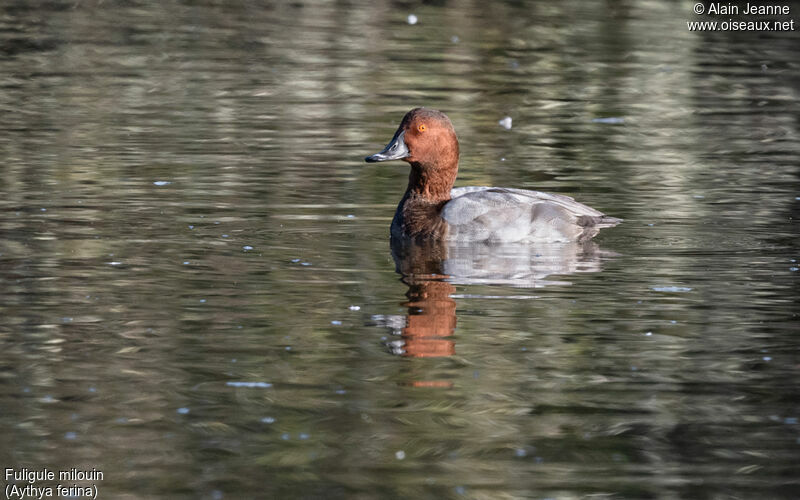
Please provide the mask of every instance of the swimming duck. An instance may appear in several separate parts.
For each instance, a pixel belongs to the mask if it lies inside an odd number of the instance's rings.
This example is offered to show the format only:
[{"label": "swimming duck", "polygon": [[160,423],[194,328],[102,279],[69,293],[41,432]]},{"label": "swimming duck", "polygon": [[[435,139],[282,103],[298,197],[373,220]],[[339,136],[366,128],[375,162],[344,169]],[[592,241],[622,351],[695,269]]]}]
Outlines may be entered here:
[{"label": "swimming duck", "polygon": [[622,219],[610,217],[567,196],[520,189],[476,186],[453,188],[458,169],[459,145],[454,128],[449,118],[442,112],[426,108],[414,108],[405,115],[392,139],[382,151],[365,158],[366,162],[402,160],[411,165],[408,187],[398,206],[391,225],[391,238],[421,240],[442,240],[458,242],[485,242],[489,243],[532,242],[541,243],[552,242],[587,241],[596,235],[600,229],[617,225]]}]

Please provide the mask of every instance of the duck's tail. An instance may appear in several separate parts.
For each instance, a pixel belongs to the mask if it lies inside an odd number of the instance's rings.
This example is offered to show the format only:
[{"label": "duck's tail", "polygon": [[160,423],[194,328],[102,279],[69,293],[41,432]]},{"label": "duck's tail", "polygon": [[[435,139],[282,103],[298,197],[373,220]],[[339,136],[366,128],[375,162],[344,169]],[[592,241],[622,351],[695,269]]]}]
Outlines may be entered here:
[{"label": "duck's tail", "polygon": [[587,241],[594,237],[599,231],[601,229],[613,227],[624,221],[622,219],[604,215],[596,216],[591,216],[586,215],[582,216],[579,216],[577,221],[578,225],[584,228],[578,240],[579,242],[583,241]]},{"label": "duck's tail", "polygon": [[604,216],[596,217],[597,221],[595,222],[595,226],[599,228],[606,228],[613,227],[624,221],[623,219],[602,215]]}]

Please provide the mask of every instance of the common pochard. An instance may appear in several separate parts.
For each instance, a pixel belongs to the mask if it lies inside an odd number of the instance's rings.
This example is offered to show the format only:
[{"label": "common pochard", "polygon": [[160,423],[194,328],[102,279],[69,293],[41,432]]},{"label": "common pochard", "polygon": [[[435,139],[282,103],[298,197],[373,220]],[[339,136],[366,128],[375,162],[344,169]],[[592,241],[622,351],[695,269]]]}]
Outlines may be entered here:
[{"label": "common pochard", "polygon": [[459,145],[454,128],[449,118],[442,112],[426,108],[414,108],[405,115],[392,139],[382,151],[365,158],[368,163],[402,159],[411,165],[408,187],[397,208],[391,227],[391,237],[419,240],[433,239],[460,242],[534,242],[539,243],[552,242],[585,241],[595,236],[601,229],[617,225],[622,219],[610,217],[567,196],[520,189],[476,186],[453,188],[458,169]]}]

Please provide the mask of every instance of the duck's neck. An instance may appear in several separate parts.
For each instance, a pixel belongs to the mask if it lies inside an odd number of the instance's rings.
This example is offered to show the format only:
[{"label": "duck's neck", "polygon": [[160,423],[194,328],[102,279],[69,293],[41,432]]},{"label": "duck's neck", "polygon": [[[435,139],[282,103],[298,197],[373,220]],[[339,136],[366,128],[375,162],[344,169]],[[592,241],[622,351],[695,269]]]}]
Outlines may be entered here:
[{"label": "duck's neck", "polygon": [[401,237],[410,236],[416,238],[445,238],[448,230],[447,224],[441,217],[441,210],[450,198],[450,191],[454,183],[457,172],[457,165],[442,170],[428,166],[424,168],[418,164],[412,163],[408,187],[399,205],[392,224],[392,234]]},{"label": "duck's neck", "polygon": [[457,173],[457,163],[443,168],[437,165],[424,167],[418,163],[412,163],[408,186],[405,194],[405,198],[412,198],[421,201],[436,204],[447,201],[451,199],[450,192],[454,184]]}]

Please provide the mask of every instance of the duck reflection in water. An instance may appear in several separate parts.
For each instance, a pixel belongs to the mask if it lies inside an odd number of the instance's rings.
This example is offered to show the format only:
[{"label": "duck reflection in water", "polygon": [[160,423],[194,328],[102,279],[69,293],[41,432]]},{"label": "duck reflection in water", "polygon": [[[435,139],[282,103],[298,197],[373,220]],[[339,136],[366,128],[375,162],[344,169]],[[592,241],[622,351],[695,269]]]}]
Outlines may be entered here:
[{"label": "duck reflection in water", "polygon": [[[417,241],[392,237],[391,248],[397,271],[408,286],[407,301],[401,304],[409,309],[406,316],[375,317],[379,323],[392,329],[392,333],[398,337],[387,342],[391,352],[398,355],[412,357],[443,357],[455,354],[455,342],[453,336],[457,322],[455,285],[496,285],[519,288],[537,288],[554,285],[570,285],[563,278],[574,273],[597,272],[602,269],[602,261],[616,255],[600,250],[594,242],[533,244],[480,244],[460,245],[443,241]],[[470,295],[470,298],[502,298],[508,295],[499,294],[495,296]],[[548,279],[555,274],[560,279]]]},{"label": "duck reflection in water", "polygon": [[446,260],[446,246],[441,242],[431,242],[417,243],[392,239],[392,252],[397,272],[401,274],[402,280],[409,288],[406,294],[408,301],[402,304],[409,311],[399,332],[401,339],[389,343],[393,353],[413,357],[434,357],[449,356],[455,353],[455,344],[451,338],[456,326],[456,302],[452,295],[456,292],[453,284],[447,281],[443,271],[443,264]]}]

